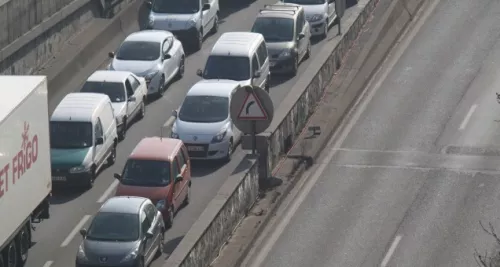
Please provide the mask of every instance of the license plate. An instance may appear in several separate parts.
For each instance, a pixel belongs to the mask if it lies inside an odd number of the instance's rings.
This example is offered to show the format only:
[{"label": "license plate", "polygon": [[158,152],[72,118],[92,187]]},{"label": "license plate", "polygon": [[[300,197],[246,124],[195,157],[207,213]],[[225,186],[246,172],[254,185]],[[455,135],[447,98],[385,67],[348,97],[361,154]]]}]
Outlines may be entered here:
[{"label": "license plate", "polygon": [[201,146],[188,146],[188,151],[204,151],[204,148]]},{"label": "license plate", "polygon": [[52,180],[55,181],[67,181],[67,178],[63,176],[52,176]]}]

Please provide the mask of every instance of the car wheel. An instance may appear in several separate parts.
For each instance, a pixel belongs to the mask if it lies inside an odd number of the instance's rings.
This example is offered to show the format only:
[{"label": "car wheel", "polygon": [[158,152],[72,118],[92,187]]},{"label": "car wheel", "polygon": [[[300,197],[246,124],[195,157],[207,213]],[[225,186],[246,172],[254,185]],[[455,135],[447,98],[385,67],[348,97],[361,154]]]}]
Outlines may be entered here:
[{"label": "car wheel", "polygon": [[296,76],[298,71],[299,63],[299,57],[296,55],[294,59],[294,62],[292,67],[291,74],[292,76]]},{"label": "car wheel", "polygon": [[137,264],[138,267],[145,267],[144,261],[145,262],[143,257],[142,256],[139,260],[139,262]]},{"label": "car wheel", "polygon": [[203,29],[202,29],[200,30],[199,30],[196,37],[194,38],[196,38],[194,46],[195,51],[199,51],[202,47],[203,39]]},{"label": "car wheel", "polygon": [[321,38],[325,39],[327,36],[329,27],[329,23],[327,19],[325,22],[325,23],[324,27],[323,32],[321,35]]},{"label": "car wheel", "polygon": [[174,214],[174,208],[175,207],[171,206],[170,207],[167,212],[168,212],[168,218],[166,222],[165,220],[165,224],[167,228],[171,228],[173,224]]},{"label": "car wheel", "polygon": [[162,75],[159,82],[158,89],[158,97],[162,97],[164,93],[165,89],[165,79],[164,75]]},{"label": "car wheel", "polygon": [[143,119],[145,116],[146,109],[145,104],[145,99],[143,99],[143,101],[141,103],[140,109],[138,117],[139,119]]},{"label": "car wheel", "polygon": [[87,189],[91,189],[93,187],[96,176],[96,168],[97,167],[93,166],[90,174],[87,180],[87,184],[86,187]]},{"label": "car wheel", "polygon": [[107,162],[109,166],[113,165],[116,161],[116,144],[113,144],[113,146],[110,154],[108,158],[108,162]]},{"label": "car wheel", "polygon": [[216,14],[214,18],[214,22],[213,26],[211,30],[211,34],[214,34],[218,32],[219,22],[218,14]]},{"label": "car wheel", "polygon": [[233,141],[232,138],[229,142],[227,153],[225,157],[224,156],[224,160],[225,162],[229,162],[231,161],[233,146]]},{"label": "car wheel", "polygon": [[270,76],[267,76],[264,88],[266,92],[268,92],[269,94],[270,88]]},{"label": "car wheel", "polygon": [[309,59],[311,55],[311,44],[309,41],[308,44],[305,56],[304,58],[307,59]]},{"label": "car wheel", "polygon": [[31,243],[30,235],[28,230],[26,226],[25,225],[19,234],[17,243],[18,241],[19,260],[22,266],[25,264],[28,258],[28,253]]},{"label": "car wheel", "polygon": [[160,238],[159,242],[156,254],[157,254],[157,257],[161,256],[163,254],[164,242],[164,233],[162,233],[164,232],[160,233],[159,240]]},{"label": "car wheel", "polygon": [[126,136],[127,128],[127,120],[126,116],[123,120],[123,125],[122,129],[119,134],[119,140],[124,140]]},{"label": "car wheel", "polygon": [[5,257],[5,263],[7,267],[17,267],[18,265],[18,255],[17,248],[14,241],[12,241],[4,250],[6,254]]},{"label": "car wheel", "polygon": [[177,76],[177,79],[181,79],[183,77],[185,70],[185,58],[186,57],[182,56],[180,61],[179,64]]},{"label": "car wheel", "polygon": [[185,206],[189,205],[190,201],[191,191],[191,183],[189,183],[186,194],[186,196],[184,200],[184,204]]}]

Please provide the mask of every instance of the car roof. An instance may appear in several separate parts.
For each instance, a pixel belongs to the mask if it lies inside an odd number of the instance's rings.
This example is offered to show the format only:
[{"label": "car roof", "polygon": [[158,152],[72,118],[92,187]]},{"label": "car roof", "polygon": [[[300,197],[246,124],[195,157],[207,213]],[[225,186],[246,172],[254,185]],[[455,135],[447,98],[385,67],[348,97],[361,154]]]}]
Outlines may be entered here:
[{"label": "car roof", "polygon": [[96,109],[104,103],[111,102],[108,96],[104,94],[98,93],[76,92],[74,93],[70,93],[65,96],[58,105],[54,111],[51,117],[50,121],[68,121],[91,122],[93,121],[93,117]]},{"label": "car roof", "polygon": [[139,214],[141,208],[144,203],[148,200],[147,198],[132,196],[116,196],[110,198],[103,204],[99,210],[99,212],[109,212],[120,213]]},{"label": "car roof", "polygon": [[228,55],[244,56],[248,57],[252,50],[256,48],[264,38],[260,33],[248,32],[226,32],[222,34],[214,45],[210,55],[230,56]]},{"label": "car roof", "polygon": [[186,96],[214,96],[229,97],[235,88],[241,84],[239,82],[231,80],[224,80],[210,79],[208,80],[202,80],[193,85],[188,92]]},{"label": "car roof", "polygon": [[298,15],[300,10],[303,9],[300,5],[289,3],[285,3],[279,2],[273,5],[266,5],[265,4],[264,9],[261,9],[258,15],[258,17],[262,17],[285,18],[295,19]]},{"label": "car roof", "polygon": [[127,37],[124,41],[124,42],[131,41],[146,41],[162,43],[165,38],[169,36],[173,36],[174,35],[170,32],[161,30],[145,30],[141,31],[135,32],[127,36]]},{"label": "car roof", "polygon": [[125,82],[126,80],[132,73],[127,71],[102,70],[98,70],[93,73],[87,80],[87,81],[100,82]]},{"label": "car roof", "polygon": [[182,141],[178,139],[159,137],[145,137],[139,142],[129,156],[129,159],[146,160],[151,160],[172,161],[175,156],[177,152],[182,146]]}]

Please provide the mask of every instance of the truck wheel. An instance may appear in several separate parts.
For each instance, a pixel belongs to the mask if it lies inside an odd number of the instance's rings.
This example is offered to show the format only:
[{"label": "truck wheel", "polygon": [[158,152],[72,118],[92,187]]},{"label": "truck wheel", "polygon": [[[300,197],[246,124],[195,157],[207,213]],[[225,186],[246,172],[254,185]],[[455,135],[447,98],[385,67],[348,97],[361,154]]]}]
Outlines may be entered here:
[{"label": "truck wheel", "polygon": [[19,258],[15,242],[13,240],[5,249],[5,261],[6,267],[18,267],[18,258]]},{"label": "truck wheel", "polygon": [[19,261],[23,267],[26,262],[28,257],[28,253],[31,243],[30,234],[27,228],[27,226],[25,226],[19,233],[17,240],[19,255]]}]

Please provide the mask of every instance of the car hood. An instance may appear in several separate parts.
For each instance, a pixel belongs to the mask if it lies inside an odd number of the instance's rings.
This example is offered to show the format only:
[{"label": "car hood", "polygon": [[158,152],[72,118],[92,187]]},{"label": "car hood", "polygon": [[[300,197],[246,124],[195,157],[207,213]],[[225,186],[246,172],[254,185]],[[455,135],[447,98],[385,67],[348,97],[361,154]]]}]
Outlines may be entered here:
[{"label": "car hood", "polygon": [[126,114],[126,107],[127,102],[119,102],[115,103],[112,103],[112,106],[115,117],[118,118]]},{"label": "car hood", "polygon": [[166,199],[171,185],[159,187],[154,187],[136,186],[126,185],[119,183],[116,190],[115,196],[131,196],[144,197],[149,199],[153,201],[157,201],[162,199]]},{"label": "car hood", "polygon": [[284,50],[288,50],[294,47],[294,42],[274,42],[272,43],[266,43],[267,49],[268,49],[268,53],[270,56],[271,57],[279,56]]},{"label": "car hood", "polygon": [[50,153],[51,151],[51,165],[55,168],[73,167],[80,166],[85,166],[87,161],[90,157],[90,148],[83,148],[67,149],[51,148]]},{"label": "car hood", "polygon": [[85,254],[89,261],[94,262],[99,262],[102,257],[106,257],[106,262],[110,264],[118,263],[133,250],[136,249],[139,244],[139,241],[125,242],[120,242],[98,241],[85,239],[82,244]]},{"label": "car hood", "polygon": [[151,73],[155,72],[159,70],[159,65],[157,61],[145,61],[123,60],[119,60],[115,58],[112,63],[111,65],[111,69],[113,70],[120,71],[129,71],[141,77],[143,77],[150,73]]},{"label": "car hood", "polygon": [[197,123],[190,122],[186,122],[179,119],[175,121],[173,126],[173,130],[178,134],[181,139],[184,137],[188,137],[192,135],[208,135],[212,137],[218,134],[225,128],[229,126],[227,120],[220,122],[207,123],[203,123],[195,122]]},{"label": "car hood", "polygon": [[304,9],[306,16],[310,16],[318,14],[325,14],[325,9],[326,11],[327,4],[325,3],[326,4],[312,5],[302,5]]}]

